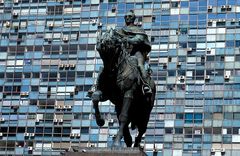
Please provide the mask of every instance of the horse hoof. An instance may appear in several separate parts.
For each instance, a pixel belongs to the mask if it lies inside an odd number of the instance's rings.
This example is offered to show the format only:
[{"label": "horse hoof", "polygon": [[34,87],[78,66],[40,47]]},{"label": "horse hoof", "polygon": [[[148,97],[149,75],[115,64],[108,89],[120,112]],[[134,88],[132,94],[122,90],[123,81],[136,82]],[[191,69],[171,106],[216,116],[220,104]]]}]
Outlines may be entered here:
[{"label": "horse hoof", "polygon": [[119,137],[118,134],[114,140],[113,144],[112,145],[113,148],[117,148],[121,147],[121,137]]},{"label": "horse hoof", "polygon": [[120,143],[118,142],[113,141],[115,142],[112,144],[113,149],[114,148],[118,148],[121,147]]},{"label": "horse hoof", "polygon": [[103,119],[98,119],[97,121],[97,125],[101,127],[105,124],[105,120]]},{"label": "horse hoof", "polygon": [[135,143],[134,146],[135,147],[139,147],[140,148],[141,147],[139,143]]}]

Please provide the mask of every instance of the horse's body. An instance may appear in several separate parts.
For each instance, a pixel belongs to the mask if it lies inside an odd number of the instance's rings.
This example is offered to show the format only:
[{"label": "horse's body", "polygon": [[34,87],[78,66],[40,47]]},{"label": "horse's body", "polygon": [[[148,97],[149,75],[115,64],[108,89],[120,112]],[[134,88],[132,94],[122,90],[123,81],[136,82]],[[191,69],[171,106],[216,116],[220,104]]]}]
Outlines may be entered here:
[{"label": "horse's body", "polygon": [[142,91],[141,79],[139,71],[137,67],[137,60],[134,56],[130,56],[124,49],[123,44],[120,39],[116,37],[115,31],[111,29],[110,31],[105,33],[97,42],[97,49],[102,59],[104,64],[104,68],[100,75],[99,80],[99,91],[94,92],[92,97],[95,110],[95,114],[98,125],[101,126],[104,124],[103,120],[100,115],[98,104],[99,101],[103,101],[110,100],[115,106],[120,127],[116,137],[114,141],[113,146],[120,146],[120,141],[123,136],[125,142],[128,147],[131,147],[132,143],[132,139],[129,130],[128,126],[131,122],[132,128],[137,127],[139,132],[137,137],[136,137],[134,146],[136,147],[140,144],[142,136],[145,133],[149,119],[150,113],[154,104],[155,94],[156,91],[154,81],[150,79],[150,85],[152,89],[152,94],[149,96],[145,96]]}]

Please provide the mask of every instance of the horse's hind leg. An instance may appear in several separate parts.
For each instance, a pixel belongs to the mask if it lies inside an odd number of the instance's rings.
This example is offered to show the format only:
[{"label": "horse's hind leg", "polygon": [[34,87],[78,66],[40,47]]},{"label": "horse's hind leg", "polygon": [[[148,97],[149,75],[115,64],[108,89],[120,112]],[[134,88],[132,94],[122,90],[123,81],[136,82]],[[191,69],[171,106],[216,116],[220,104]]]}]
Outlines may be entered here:
[{"label": "horse's hind leg", "polygon": [[131,147],[132,145],[132,138],[130,134],[129,127],[128,129],[128,124],[126,124],[126,126],[124,128],[124,134],[123,132],[124,137],[124,141],[127,147]]},{"label": "horse's hind leg", "polygon": [[132,90],[128,90],[124,95],[123,104],[120,115],[119,114],[119,119],[120,127],[116,137],[113,144],[113,147],[120,147],[120,143],[122,138],[124,134],[124,129],[128,124],[128,114],[131,103],[133,98],[133,94]]},{"label": "horse's hind leg", "polygon": [[138,130],[139,132],[136,138],[135,139],[134,147],[140,147],[141,140],[143,135],[146,131],[146,128],[139,128]]}]

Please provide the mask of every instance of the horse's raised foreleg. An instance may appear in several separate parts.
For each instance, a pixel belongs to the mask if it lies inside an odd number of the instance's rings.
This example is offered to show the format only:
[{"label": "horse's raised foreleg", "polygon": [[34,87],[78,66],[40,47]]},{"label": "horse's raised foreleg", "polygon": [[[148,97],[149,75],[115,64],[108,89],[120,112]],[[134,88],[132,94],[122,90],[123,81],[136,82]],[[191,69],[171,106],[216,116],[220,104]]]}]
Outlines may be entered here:
[{"label": "horse's raised foreleg", "polygon": [[102,118],[99,110],[99,106],[98,104],[100,100],[102,95],[101,91],[97,91],[93,93],[92,97],[93,107],[95,111],[95,115],[96,121],[98,126],[103,126],[105,123],[104,119]]},{"label": "horse's raised foreleg", "polygon": [[132,90],[128,90],[124,95],[123,104],[120,115],[119,116],[119,121],[120,125],[119,130],[113,144],[113,147],[120,147],[120,143],[122,138],[124,134],[124,129],[127,125],[128,127],[128,115],[129,109],[131,105],[133,97],[133,92]]}]

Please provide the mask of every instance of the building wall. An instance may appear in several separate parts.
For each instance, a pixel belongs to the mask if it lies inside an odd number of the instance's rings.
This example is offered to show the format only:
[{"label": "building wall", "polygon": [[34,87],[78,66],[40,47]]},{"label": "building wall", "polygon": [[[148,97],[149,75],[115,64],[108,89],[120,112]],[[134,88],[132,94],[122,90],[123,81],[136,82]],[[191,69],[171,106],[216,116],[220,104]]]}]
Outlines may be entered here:
[{"label": "building wall", "polygon": [[[90,146],[105,147],[111,145],[114,135],[117,131],[118,125],[114,111],[114,107],[109,101],[101,103],[101,109],[107,122],[101,129],[95,123],[90,99],[86,97],[87,92],[95,81],[102,62],[95,48],[97,32],[100,28],[104,31],[111,27],[115,28],[124,26],[123,16],[128,10],[133,9],[138,17],[137,24],[144,28],[152,44],[152,50],[149,56],[153,72],[152,76],[157,85],[157,95],[147,131],[142,141],[142,145],[149,155],[166,156],[203,156],[216,155],[236,156],[240,149],[240,62],[240,21],[240,0],[234,0],[97,0],[0,0],[0,121],[0,155],[59,155],[61,151],[67,150],[71,146]],[[136,131],[132,131],[132,136],[136,136]]]}]

